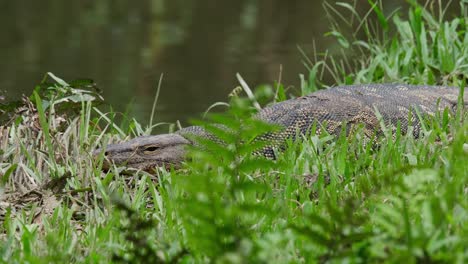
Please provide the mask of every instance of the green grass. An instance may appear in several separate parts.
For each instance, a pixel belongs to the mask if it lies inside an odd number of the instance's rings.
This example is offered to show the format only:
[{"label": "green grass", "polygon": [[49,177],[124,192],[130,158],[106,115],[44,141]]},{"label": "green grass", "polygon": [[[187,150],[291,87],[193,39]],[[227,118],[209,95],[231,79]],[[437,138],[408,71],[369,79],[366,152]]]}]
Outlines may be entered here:
[{"label": "green grass", "polygon": [[[114,113],[102,113],[93,106],[100,98],[96,94],[71,88],[84,84],[71,85],[50,74],[54,83],[41,83],[30,99],[25,111],[0,129],[0,173],[2,180],[0,207],[0,261],[6,263],[103,263],[114,262],[231,263],[390,262],[429,262],[464,263],[468,262],[468,127],[466,110],[461,109],[452,117],[446,112],[425,120],[424,136],[418,139],[398,134],[377,139],[378,147],[368,143],[362,132],[336,138],[326,134],[314,135],[301,142],[291,142],[276,162],[251,155],[255,144],[244,144],[271,127],[262,125],[244,126],[250,112],[250,100],[233,99],[229,112],[200,123],[228,142],[228,148],[209,141],[203,142],[204,150],[192,150],[193,161],[178,171],[159,171],[154,175],[143,172],[124,174],[121,168],[112,168],[107,174],[100,171],[102,157],[95,162],[90,153],[97,147],[150,131],[134,121],[122,127],[114,123]],[[337,37],[344,54],[354,54],[338,58],[317,56],[315,64],[308,60],[309,76],[302,81],[302,93],[307,93],[325,85],[319,81],[322,74],[332,73],[336,84],[391,82],[464,86],[467,75],[467,26],[463,4],[460,17],[448,21],[414,3],[407,19],[395,12],[386,20],[380,4],[373,6],[378,24],[356,15],[351,6],[340,3],[326,7],[326,11],[352,17],[359,24],[349,26],[364,31],[364,40],[340,33],[337,21],[331,21],[331,35]],[[284,100],[287,96],[279,83],[274,91],[258,90],[257,95],[276,94],[275,99]],[[221,131],[211,123],[222,123],[238,133]]]},{"label": "green grass", "polygon": [[440,10],[426,9],[412,0],[407,1],[411,6],[408,14],[404,14],[400,11],[392,12],[388,17],[384,16],[382,3],[369,0],[372,8],[372,13],[376,14],[377,20],[368,19],[370,12],[363,15],[357,13],[351,4],[340,2],[334,5],[324,4],[331,23],[331,31],[327,34],[336,38],[339,48],[333,53],[326,51],[321,57],[319,52],[310,60],[305,54],[305,65],[309,70],[308,78],[303,77],[302,93],[309,93],[318,87],[327,86],[319,81],[324,74],[331,75],[336,84],[353,84],[377,82],[401,82],[413,84],[444,84],[459,86],[468,77],[468,60],[467,9],[467,1],[451,1],[452,5],[460,6],[460,16],[450,19],[445,18],[444,2],[438,0]]}]

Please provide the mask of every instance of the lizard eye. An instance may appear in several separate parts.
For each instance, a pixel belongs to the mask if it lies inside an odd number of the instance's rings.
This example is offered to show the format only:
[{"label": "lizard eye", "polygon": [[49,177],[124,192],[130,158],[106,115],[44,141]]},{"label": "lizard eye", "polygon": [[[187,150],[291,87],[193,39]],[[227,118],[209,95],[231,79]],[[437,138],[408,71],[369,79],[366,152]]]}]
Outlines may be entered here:
[{"label": "lizard eye", "polygon": [[160,148],[156,146],[148,146],[150,147],[146,147],[145,150],[146,151],[152,152],[157,150]]}]

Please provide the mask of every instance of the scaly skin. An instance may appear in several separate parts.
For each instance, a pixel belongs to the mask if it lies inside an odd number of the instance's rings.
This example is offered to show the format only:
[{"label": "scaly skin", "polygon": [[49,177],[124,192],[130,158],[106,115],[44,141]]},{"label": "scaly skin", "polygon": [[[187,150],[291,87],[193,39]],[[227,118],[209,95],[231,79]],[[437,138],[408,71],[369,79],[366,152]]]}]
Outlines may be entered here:
[{"label": "scaly skin", "polygon": [[[169,169],[171,166],[178,168],[184,159],[185,153],[185,145],[190,144],[190,141],[177,134],[162,134],[162,135],[138,137],[126,142],[107,146],[104,153],[105,157],[103,165],[103,170],[108,170],[111,164],[112,163],[151,172],[155,167],[165,167]],[[99,155],[102,150],[95,150],[94,156]]]},{"label": "scaly skin", "polygon": [[[312,125],[317,122],[323,126],[317,126],[319,132],[324,129],[331,134],[338,135],[342,130],[342,124],[345,124],[347,133],[351,131],[359,124],[363,124],[365,134],[370,138],[375,132],[381,133],[380,121],[376,114],[378,112],[387,126],[394,129],[399,121],[403,133],[407,132],[408,124],[414,126],[413,134],[416,138],[420,132],[420,123],[417,113],[424,115],[432,115],[447,108],[453,113],[456,108],[460,89],[452,87],[399,85],[387,84],[362,85],[344,86],[318,91],[308,95],[274,104],[263,109],[256,114],[254,118],[284,127],[280,132],[266,134],[262,137],[272,143],[259,152],[267,157],[274,158],[274,148],[280,146],[288,138],[295,139],[298,131],[303,135],[307,135]],[[142,170],[150,171],[157,167],[178,167],[185,158],[185,146],[193,143],[188,135],[194,134],[204,137],[212,137],[200,127],[187,127],[175,133],[141,137],[136,138],[126,142],[107,146],[105,154],[106,160],[104,166],[105,170],[112,163]],[[464,106],[468,106],[468,91],[464,93],[463,102]],[[407,120],[410,115],[412,120]]]}]

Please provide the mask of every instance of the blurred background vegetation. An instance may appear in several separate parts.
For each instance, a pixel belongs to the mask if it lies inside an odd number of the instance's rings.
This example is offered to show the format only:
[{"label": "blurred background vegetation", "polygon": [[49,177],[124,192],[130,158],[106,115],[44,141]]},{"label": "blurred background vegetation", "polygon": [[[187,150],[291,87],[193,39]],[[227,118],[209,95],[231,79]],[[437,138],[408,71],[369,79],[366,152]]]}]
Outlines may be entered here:
[{"label": "blurred background vegetation", "polygon": [[[285,86],[300,86],[299,73],[307,74],[299,47],[311,58],[323,55],[326,50],[332,55],[338,50],[336,39],[325,35],[330,29],[327,14],[323,7],[324,1],[296,0],[272,0],[266,1],[244,0],[220,2],[216,0],[143,0],[138,2],[118,0],[90,0],[76,1],[45,0],[41,1],[1,1],[0,6],[0,24],[2,34],[0,44],[0,90],[7,99],[18,98],[22,93],[30,94],[32,89],[48,71],[69,80],[76,78],[92,78],[104,92],[104,98],[119,112],[125,112],[130,103],[130,114],[143,123],[148,122],[159,77],[164,74],[162,86],[157,108],[157,122],[171,122],[196,117],[215,101],[225,101],[228,93],[239,84],[235,75],[238,71],[250,85],[271,84],[280,79]],[[407,13],[408,3],[403,0],[383,0],[386,15],[400,8],[403,15]],[[349,1],[358,12],[365,16],[370,6],[368,0]],[[447,5],[449,18],[458,14],[459,4]],[[333,85],[332,79],[325,75],[322,81],[328,85]],[[335,1],[328,1],[335,6]]]}]

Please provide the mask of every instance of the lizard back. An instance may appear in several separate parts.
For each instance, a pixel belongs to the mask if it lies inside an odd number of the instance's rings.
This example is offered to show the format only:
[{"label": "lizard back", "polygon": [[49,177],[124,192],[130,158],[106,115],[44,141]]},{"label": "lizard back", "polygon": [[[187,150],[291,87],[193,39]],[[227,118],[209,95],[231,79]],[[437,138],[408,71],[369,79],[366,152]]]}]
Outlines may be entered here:
[{"label": "lizard back", "polygon": [[[459,88],[451,87],[414,85],[378,84],[370,85],[361,85],[341,86],[325,90],[321,90],[308,95],[274,104],[263,109],[255,117],[259,119],[285,128],[279,132],[265,135],[266,140],[279,143],[288,138],[295,138],[298,133],[304,135],[308,133],[312,125],[317,122],[318,133],[323,126],[331,134],[339,135],[344,123],[348,134],[356,124],[364,124],[364,133],[370,137],[376,132],[381,134],[380,121],[377,115],[377,110],[386,125],[395,128],[400,122],[402,132],[406,134],[409,124],[414,127],[413,133],[416,138],[420,132],[420,121],[417,113],[424,115],[432,115],[447,108],[453,112],[456,108],[458,100]],[[263,151],[265,156],[270,156],[274,153],[270,147]],[[468,97],[466,92],[463,99],[464,104],[468,105]]]}]

